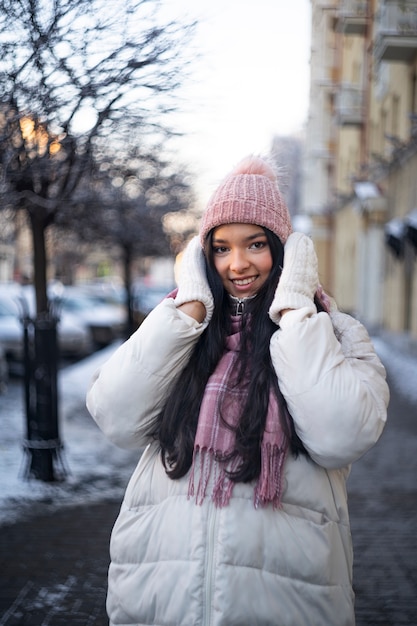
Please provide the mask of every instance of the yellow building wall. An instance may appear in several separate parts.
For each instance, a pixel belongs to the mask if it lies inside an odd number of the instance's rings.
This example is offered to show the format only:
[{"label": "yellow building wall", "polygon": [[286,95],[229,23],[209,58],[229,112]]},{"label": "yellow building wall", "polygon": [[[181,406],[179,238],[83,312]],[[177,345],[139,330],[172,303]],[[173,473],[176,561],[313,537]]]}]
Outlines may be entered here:
[{"label": "yellow building wall", "polygon": [[318,214],[312,217],[313,226],[312,231],[312,236],[318,260],[319,281],[325,291],[332,296],[332,281],[333,283],[331,255],[332,247],[332,217],[321,214]]},{"label": "yellow building wall", "polygon": [[360,165],[360,128],[353,126],[345,126],[339,130],[338,153],[335,184],[338,194],[351,194],[352,190],[352,177],[358,173]]},{"label": "yellow building wall", "polygon": [[343,81],[363,86],[364,74],[364,47],[365,45],[363,36],[351,35],[341,35],[341,45],[343,50],[342,61],[342,73]]},{"label": "yellow building wall", "polygon": [[[417,256],[410,243],[406,242],[405,257],[398,259],[387,249],[385,284],[384,311],[384,325],[389,329],[395,331],[409,330],[412,334],[417,336]],[[417,206],[417,154],[403,162],[389,174],[385,181],[388,197],[388,208],[391,218],[403,218]]]},{"label": "yellow building wall", "polygon": [[334,279],[334,296],[340,309],[346,312],[354,313],[356,306],[357,283],[358,261],[358,251],[357,246],[358,238],[357,234],[361,228],[361,216],[350,205],[335,213],[334,220],[333,257]]},{"label": "yellow building wall", "polygon": [[393,331],[402,331],[404,326],[405,313],[404,300],[405,290],[403,263],[397,259],[392,254],[388,253],[386,260],[386,271],[385,278],[384,301],[383,324],[386,329]]},{"label": "yellow building wall", "polygon": [[[335,212],[333,221],[331,259],[332,290],[339,308],[344,311],[354,313],[356,308],[358,263],[358,245],[362,223],[360,215],[348,199],[346,205]],[[337,126],[337,157],[335,163],[334,190],[336,197],[349,199],[352,195],[352,182],[359,176],[361,163],[361,145],[363,128],[359,125],[351,125],[347,124]],[[362,89],[364,84],[364,39],[358,36],[340,36],[339,45],[339,52],[341,63],[341,70],[340,81],[341,85]]]},{"label": "yellow building wall", "polygon": [[374,67],[374,80],[372,84],[372,95],[370,103],[369,127],[369,152],[372,159],[374,155],[378,155],[389,160],[396,145],[396,141],[407,141],[409,137],[411,124],[410,117],[412,102],[413,68],[405,64],[397,63],[383,64],[379,67]]}]

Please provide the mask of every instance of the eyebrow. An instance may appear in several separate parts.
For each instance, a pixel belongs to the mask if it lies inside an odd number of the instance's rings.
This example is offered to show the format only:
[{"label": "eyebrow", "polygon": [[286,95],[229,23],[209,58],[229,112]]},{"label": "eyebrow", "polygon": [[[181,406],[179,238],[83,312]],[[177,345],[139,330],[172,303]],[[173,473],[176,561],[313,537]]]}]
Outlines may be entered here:
[{"label": "eyebrow", "polygon": [[[243,241],[248,242],[249,242],[262,236],[266,238],[266,233],[262,230],[261,230],[244,238]],[[213,238],[213,243],[219,244],[223,244],[228,242],[228,240],[226,239],[222,239],[215,236]]]}]

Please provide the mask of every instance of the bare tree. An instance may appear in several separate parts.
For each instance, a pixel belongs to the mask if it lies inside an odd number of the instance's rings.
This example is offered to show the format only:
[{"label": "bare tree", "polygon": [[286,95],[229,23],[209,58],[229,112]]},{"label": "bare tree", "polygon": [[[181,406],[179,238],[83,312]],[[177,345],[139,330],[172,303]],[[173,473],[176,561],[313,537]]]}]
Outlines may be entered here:
[{"label": "bare tree", "polygon": [[2,204],[26,209],[30,216],[34,240],[35,280],[38,314],[47,311],[45,275],[44,231],[70,199],[100,140],[112,141],[121,122],[154,133],[167,131],[163,124],[164,115],[174,107],[173,96],[185,69],[179,53],[191,28],[173,23],[156,26],[154,11],[158,3],[147,0],[130,0],[109,4],[104,0],[17,0],[10,2],[2,0],[0,5],[1,59],[0,88],[4,95],[0,120]]},{"label": "bare tree", "polygon": [[148,144],[146,152],[136,133],[131,133],[116,154],[109,152],[101,155],[100,160],[96,161],[94,170],[89,172],[88,180],[84,179],[78,188],[69,211],[62,213],[58,224],[74,229],[77,224],[81,239],[85,241],[93,241],[101,240],[113,249],[119,250],[124,270],[124,281],[127,297],[127,333],[130,334],[134,328],[132,312],[132,263],[138,258],[146,256],[173,256],[178,250],[178,243],[171,242],[171,238],[164,228],[163,221],[166,215],[190,209],[194,202],[190,176],[186,168],[177,162],[163,154],[160,147]]},{"label": "bare tree", "polygon": [[36,303],[35,337],[36,405],[28,422],[35,426],[28,433],[31,461],[30,474],[45,480],[54,480],[53,461],[58,445],[58,426],[50,427],[55,409],[45,408],[45,396],[56,406],[54,354],[51,350],[53,317],[47,297],[45,231],[70,204],[79,183],[89,169],[104,142],[113,143],[121,122],[143,129],[143,134],[167,134],[166,115],[176,107],[174,96],[184,75],[184,54],[193,26],[173,22],[159,24],[157,0],[119,0],[109,3],[105,0],[0,0],[0,90],[3,95],[0,104],[0,208],[24,209],[29,215],[33,238]]}]

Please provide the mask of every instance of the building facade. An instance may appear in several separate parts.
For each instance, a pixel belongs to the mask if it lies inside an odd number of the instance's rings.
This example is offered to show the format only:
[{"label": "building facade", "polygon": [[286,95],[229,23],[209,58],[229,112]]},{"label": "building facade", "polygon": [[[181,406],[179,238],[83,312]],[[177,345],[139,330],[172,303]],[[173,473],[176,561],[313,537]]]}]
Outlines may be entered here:
[{"label": "building facade", "polygon": [[312,0],[310,103],[304,163],[303,211],[312,218],[313,226],[312,234],[318,253],[322,284],[335,298],[340,308],[358,316],[367,324],[417,336],[417,12],[417,0]]}]

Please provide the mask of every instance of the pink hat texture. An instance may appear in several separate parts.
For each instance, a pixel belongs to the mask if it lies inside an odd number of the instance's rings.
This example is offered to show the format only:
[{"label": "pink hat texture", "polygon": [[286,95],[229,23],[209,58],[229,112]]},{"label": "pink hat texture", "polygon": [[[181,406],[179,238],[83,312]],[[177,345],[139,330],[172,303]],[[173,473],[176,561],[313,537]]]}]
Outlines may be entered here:
[{"label": "pink hat texture", "polygon": [[200,229],[200,240],[203,247],[207,236],[211,230],[217,226],[234,223],[240,223],[255,224],[267,228],[277,235],[284,245],[292,230],[290,214],[279,189],[276,176],[270,165],[260,157],[250,156],[241,161],[229,175],[223,181],[211,197],[202,218]]}]

